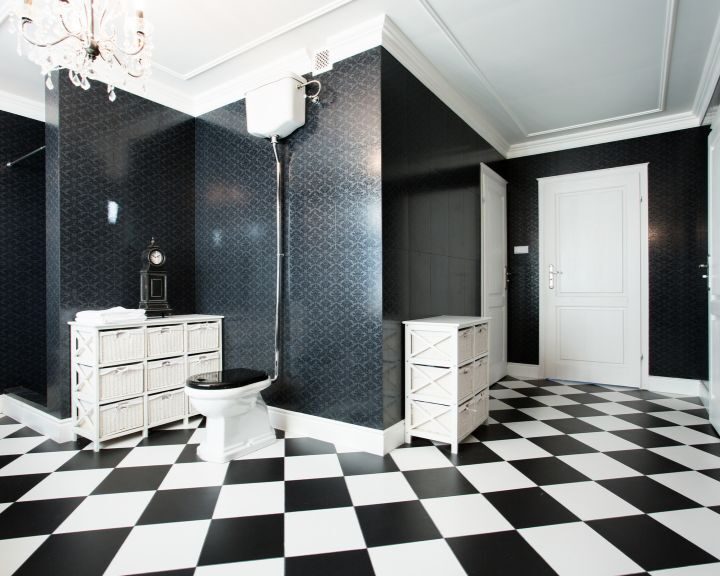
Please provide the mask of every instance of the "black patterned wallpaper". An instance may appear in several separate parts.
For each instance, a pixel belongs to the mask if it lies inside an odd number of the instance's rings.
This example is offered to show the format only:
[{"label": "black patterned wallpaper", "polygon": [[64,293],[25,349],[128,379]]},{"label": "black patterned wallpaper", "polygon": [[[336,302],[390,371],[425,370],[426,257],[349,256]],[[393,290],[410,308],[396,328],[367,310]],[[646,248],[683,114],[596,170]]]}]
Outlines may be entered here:
[{"label": "black patterned wallpaper", "polygon": [[403,374],[402,320],[447,314],[460,315],[477,315],[481,314],[480,269],[480,163],[499,159],[500,155],[472,129],[421,83],[390,54],[382,50],[383,277],[384,367],[385,426],[392,425],[402,418],[403,396]]},{"label": "black patterned wallpaper", "polygon": [[3,328],[0,332],[0,394],[10,391],[44,402],[45,388],[45,155],[40,152],[10,167],[5,165],[42,146],[45,140],[44,123],[0,110],[0,244],[2,267],[0,278],[0,315],[3,319]]},{"label": "black patterned wallpaper", "polygon": [[[80,310],[106,308],[113,306],[138,307],[140,255],[152,236],[167,253],[169,303],[176,313],[194,312],[195,291],[194,256],[194,119],[182,113],[125,92],[119,92],[116,102],[109,102],[103,84],[95,82],[87,93],[71,85],[66,74],[61,74],[46,102],[48,149],[48,162],[58,164],[48,167],[48,319],[48,409],[69,415],[69,329],[66,323]],[[117,204],[117,217],[113,218],[111,203]]]},{"label": "black patterned wallpaper", "polygon": [[[383,428],[382,381],[382,278],[380,129],[380,47],[337,63],[333,70],[320,76],[323,86],[320,106],[307,105],[307,123],[280,143],[285,175],[286,271],[282,378],[264,394],[273,406],[375,428]],[[198,312],[225,314],[224,363],[226,367],[244,366],[272,371],[275,288],[275,164],[270,142],[246,134],[245,104],[242,100],[199,117],[196,124],[196,279]]]},{"label": "black patterned wallpaper", "polygon": [[[705,262],[707,251],[707,146],[708,126],[686,130],[497,162],[490,165],[508,181],[508,259],[511,276],[508,297],[508,360],[512,362],[538,364],[538,219],[537,178],[649,162],[649,179],[649,300],[650,316],[649,367],[651,375],[704,380],[707,376],[708,353],[707,338],[707,289],[697,265]],[[529,245],[529,255],[514,255],[511,248],[516,245]]]}]

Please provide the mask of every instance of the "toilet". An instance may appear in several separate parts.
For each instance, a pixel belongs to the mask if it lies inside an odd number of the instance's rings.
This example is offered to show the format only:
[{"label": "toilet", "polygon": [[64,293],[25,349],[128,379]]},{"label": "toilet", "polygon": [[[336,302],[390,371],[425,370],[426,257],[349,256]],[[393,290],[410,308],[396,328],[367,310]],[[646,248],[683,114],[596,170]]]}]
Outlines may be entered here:
[{"label": "toilet", "polygon": [[231,369],[194,375],[186,381],[185,391],[191,403],[199,413],[206,417],[206,436],[197,449],[198,456],[203,460],[211,462],[226,462],[272,444],[276,439],[275,432],[270,423],[267,407],[259,393],[272,383],[266,372],[241,368]]}]

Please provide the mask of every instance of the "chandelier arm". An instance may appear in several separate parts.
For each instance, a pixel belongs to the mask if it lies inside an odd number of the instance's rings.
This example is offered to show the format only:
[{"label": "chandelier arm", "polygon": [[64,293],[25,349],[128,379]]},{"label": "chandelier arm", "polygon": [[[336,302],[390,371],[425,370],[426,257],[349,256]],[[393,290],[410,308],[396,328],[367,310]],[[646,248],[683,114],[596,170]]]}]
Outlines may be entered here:
[{"label": "chandelier arm", "polygon": [[145,34],[141,30],[136,32],[140,39],[140,44],[136,51],[131,52],[127,52],[123,50],[118,46],[114,51],[120,53],[127,57],[131,57],[139,55],[145,48]]},{"label": "chandelier arm", "polygon": [[[137,74],[133,73],[126,69],[125,72],[127,75],[133,78],[137,78],[138,79],[142,77],[142,74]],[[123,62],[114,54],[113,53],[113,58],[119,65],[123,66]]]},{"label": "chandelier arm", "polygon": [[41,48],[46,48],[54,46],[59,44],[71,38],[75,38],[82,41],[82,38],[77,34],[69,33],[69,34],[54,41],[46,44],[40,43],[30,38],[28,34],[25,29],[26,25],[32,23],[32,20],[24,19],[21,27],[23,37],[25,40],[34,46]]},{"label": "chandelier arm", "polygon": [[79,38],[81,33],[77,32],[73,32],[68,26],[65,21],[64,15],[60,15],[59,19],[63,27],[70,36],[73,36]]}]

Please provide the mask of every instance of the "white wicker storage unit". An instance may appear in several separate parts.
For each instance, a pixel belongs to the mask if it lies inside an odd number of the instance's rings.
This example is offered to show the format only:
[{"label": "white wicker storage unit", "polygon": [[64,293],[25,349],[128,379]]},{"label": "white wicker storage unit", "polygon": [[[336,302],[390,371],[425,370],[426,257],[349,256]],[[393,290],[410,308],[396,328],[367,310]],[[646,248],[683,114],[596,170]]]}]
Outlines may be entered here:
[{"label": "white wicker storage unit", "polygon": [[149,428],[191,416],[196,413],[186,398],[184,387],[187,378],[195,374],[222,369],[222,316],[200,315],[180,315],[161,318],[150,318],[142,322],[92,325],[71,321],[71,389],[73,433],[94,441],[94,451],[99,450],[100,442],[124,435],[140,431],[147,437]]},{"label": "white wicker storage unit", "polygon": [[489,317],[439,316],[405,322],[405,441],[409,443],[412,436],[450,443],[452,453],[457,453],[458,443],[488,418],[489,414],[488,390],[489,386],[488,344]]}]

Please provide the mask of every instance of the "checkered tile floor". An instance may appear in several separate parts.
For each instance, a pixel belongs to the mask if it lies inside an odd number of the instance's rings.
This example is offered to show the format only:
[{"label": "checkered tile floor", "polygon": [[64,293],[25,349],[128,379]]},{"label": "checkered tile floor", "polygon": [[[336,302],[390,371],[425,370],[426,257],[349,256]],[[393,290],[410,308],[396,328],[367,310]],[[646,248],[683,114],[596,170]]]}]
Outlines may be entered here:
[{"label": "checkered tile floor", "polygon": [[198,461],[194,450],[204,431],[198,418],[190,426],[151,431],[148,440],[134,436],[119,440],[95,455],[85,441],[60,445],[0,415],[0,574],[107,575],[162,572],[207,575],[434,575],[590,575],[643,574],[700,576],[720,574],[720,441],[697,397],[670,397],[643,391],[617,391],[591,385],[567,386],[548,381],[505,380],[491,387],[491,423],[476,430],[453,456],[447,446],[419,440],[382,458],[307,438],[285,438],[247,458],[224,465]]}]

